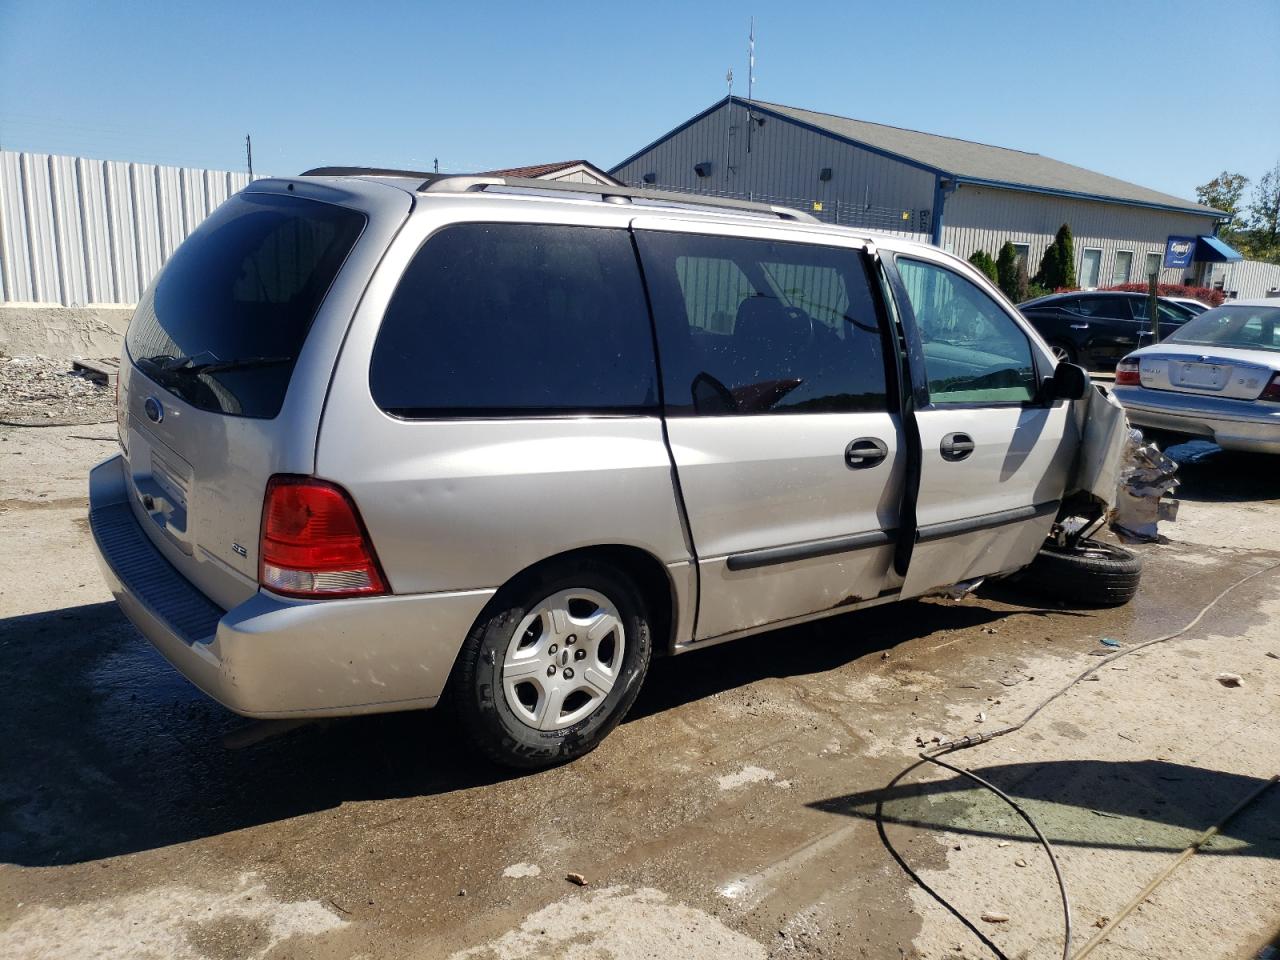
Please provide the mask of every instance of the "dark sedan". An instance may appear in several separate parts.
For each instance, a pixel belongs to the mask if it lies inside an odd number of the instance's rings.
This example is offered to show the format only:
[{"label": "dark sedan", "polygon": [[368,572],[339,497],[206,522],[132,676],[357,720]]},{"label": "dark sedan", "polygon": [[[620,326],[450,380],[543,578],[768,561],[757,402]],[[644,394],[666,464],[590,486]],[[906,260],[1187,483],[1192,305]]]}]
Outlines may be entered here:
[{"label": "dark sedan", "polygon": [[[1123,357],[1140,346],[1139,336],[1149,330],[1147,295],[1138,293],[1116,292],[1071,292],[1045,296],[1019,304],[1019,309],[1046,340],[1059,360],[1080,364],[1090,368],[1113,367]],[[1187,308],[1161,297],[1158,305],[1161,339],[1180,328],[1194,314]]]}]

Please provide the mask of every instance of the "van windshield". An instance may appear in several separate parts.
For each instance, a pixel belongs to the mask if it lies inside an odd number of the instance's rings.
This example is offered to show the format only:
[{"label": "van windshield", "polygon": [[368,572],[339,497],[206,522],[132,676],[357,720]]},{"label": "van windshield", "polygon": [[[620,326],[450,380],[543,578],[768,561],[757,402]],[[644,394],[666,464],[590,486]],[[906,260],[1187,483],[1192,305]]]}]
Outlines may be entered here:
[{"label": "van windshield", "polygon": [[224,204],[181,244],[137,306],[126,337],[127,353],[145,374],[171,392],[200,409],[247,417],[270,418],[279,414],[297,357],[319,306],[367,221],[362,213],[347,208],[295,197],[265,194],[239,194]]}]

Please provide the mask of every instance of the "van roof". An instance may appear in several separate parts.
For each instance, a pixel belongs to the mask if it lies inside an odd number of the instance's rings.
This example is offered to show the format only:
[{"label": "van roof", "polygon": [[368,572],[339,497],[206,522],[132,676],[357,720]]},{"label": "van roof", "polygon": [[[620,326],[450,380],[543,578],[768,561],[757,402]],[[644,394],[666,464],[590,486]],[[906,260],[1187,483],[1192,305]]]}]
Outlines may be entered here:
[{"label": "van roof", "polygon": [[288,189],[289,182],[323,182],[359,193],[363,184],[402,191],[420,201],[435,198],[485,197],[493,199],[549,201],[577,207],[590,203],[635,204],[637,214],[679,214],[681,218],[705,219],[711,222],[759,222],[772,220],[780,226],[791,226],[814,232],[872,241],[882,246],[899,248],[923,248],[939,254],[944,252],[931,244],[889,233],[825,223],[805,211],[765,203],[709,195],[589,183],[551,181],[501,176],[452,175],[384,168],[356,167],[317,167],[296,177],[254,181],[250,189]]}]

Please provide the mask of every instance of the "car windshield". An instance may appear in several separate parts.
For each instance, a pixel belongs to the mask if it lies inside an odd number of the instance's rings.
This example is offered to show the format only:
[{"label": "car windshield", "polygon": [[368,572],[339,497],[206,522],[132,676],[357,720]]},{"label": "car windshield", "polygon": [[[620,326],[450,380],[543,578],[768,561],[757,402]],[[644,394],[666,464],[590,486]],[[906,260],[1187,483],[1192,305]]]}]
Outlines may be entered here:
[{"label": "car windshield", "polygon": [[1180,329],[1168,337],[1165,342],[1172,343],[1252,349],[1280,352],[1280,306],[1225,305],[1208,311],[1189,321]]}]

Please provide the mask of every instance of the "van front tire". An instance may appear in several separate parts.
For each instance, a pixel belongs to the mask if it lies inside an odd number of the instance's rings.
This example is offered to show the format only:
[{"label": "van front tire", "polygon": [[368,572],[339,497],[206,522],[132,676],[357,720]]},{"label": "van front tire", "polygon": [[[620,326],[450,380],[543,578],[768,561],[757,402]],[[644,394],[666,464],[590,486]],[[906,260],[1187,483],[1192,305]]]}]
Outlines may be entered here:
[{"label": "van front tire", "polygon": [[465,736],[478,751],[499,765],[532,770],[564,763],[591,752],[624,717],[634,702],[647,672],[652,646],[652,633],[644,599],[630,579],[603,564],[588,561],[575,564],[557,564],[516,580],[499,591],[468,636],[459,655],[452,683],[454,705]]},{"label": "van front tire", "polygon": [[1051,542],[1045,544],[1033,562],[1016,578],[1019,584],[1039,594],[1068,602],[1073,606],[1112,607],[1125,605],[1136,595],[1141,578],[1142,562],[1136,554],[1117,545],[1091,539],[1082,539],[1077,545],[1061,547]]}]

